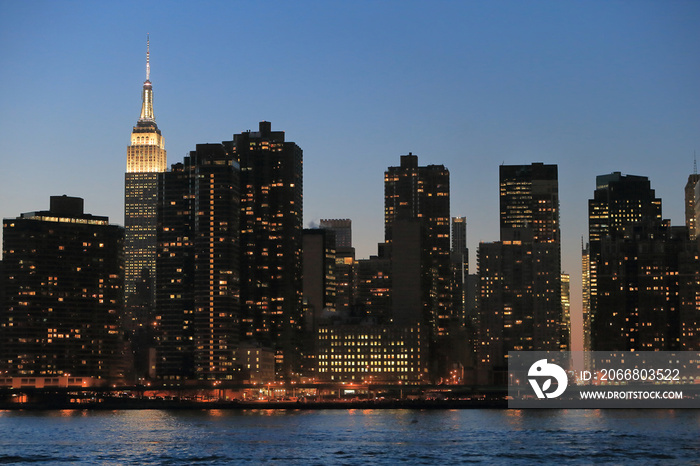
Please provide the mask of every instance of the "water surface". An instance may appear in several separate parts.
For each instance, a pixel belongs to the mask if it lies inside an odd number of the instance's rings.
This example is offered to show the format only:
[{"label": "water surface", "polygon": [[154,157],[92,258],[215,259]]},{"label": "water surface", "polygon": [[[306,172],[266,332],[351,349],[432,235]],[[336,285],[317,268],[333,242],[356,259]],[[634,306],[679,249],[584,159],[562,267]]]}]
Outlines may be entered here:
[{"label": "water surface", "polygon": [[481,410],[296,410],[106,411],[87,411],[75,410],[40,412],[0,411],[0,464],[139,464],[143,465],[230,464],[319,464],[508,464],[700,464],[700,410]]}]

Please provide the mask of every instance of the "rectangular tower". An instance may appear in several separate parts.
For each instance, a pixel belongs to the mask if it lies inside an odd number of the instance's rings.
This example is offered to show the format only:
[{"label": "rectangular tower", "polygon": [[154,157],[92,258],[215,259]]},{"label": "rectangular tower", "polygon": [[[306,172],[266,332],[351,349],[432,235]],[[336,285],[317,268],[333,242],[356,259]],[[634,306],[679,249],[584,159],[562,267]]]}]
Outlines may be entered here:
[{"label": "rectangular tower", "polygon": [[[651,237],[662,229],[661,199],[657,198],[648,178],[643,176],[623,175],[618,171],[610,174],[597,176],[594,197],[588,201],[589,223],[589,293],[591,336],[591,350],[605,350],[612,348],[623,350],[628,347],[628,339],[623,346],[620,340],[624,322],[628,317],[620,306],[625,295],[616,292],[622,285],[622,277],[624,251],[635,246],[629,242]],[[633,264],[635,253],[627,264]],[[622,320],[617,323],[613,322],[612,317]]]},{"label": "rectangular tower", "polygon": [[566,330],[567,323],[562,306],[558,188],[558,167],[535,162],[530,165],[502,165],[499,169],[501,242],[481,243],[478,251],[479,287],[478,360],[480,365],[479,378],[481,383],[506,384],[507,353],[514,350],[527,351],[560,350],[569,346]]},{"label": "rectangular tower", "polygon": [[166,170],[167,159],[162,135],[156,124],[153,109],[153,92],[150,80],[150,60],[149,47],[147,43],[147,76],[143,85],[141,114],[132,131],[130,144],[127,149],[127,165],[125,179],[125,242],[124,246],[125,258],[125,296],[130,328],[147,325],[146,318],[152,308],[153,298],[152,285],[155,279],[156,245],[156,217],[158,174]]},{"label": "rectangular tower", "polygon": [[299,367],[299,337],[302,327],[302,242],[303,220],[303,152],[294,142],[287,142],[283,131],[272,131],[270,122],[260,122],[258,131],[235,134],[233,141],[224,143],[235,155],[241,166],[241,275],[242,337],[251,339],[275,349],[277,374],[290,379]]},{"label": "rectangular tower", "polygon": [[467,316],[467,278],[469,274],[469,252],[467,246],[467,226],[466,217],[452,217],[452,222],[451,241],[452,245],[450,254],[452,270],[452,284],[453,308],[455,316],[465,325]]},{"label": "rectangular tower", "polygon": [[[399,221],[416,221],[421,230],[419,243],[422,250],[420,255],[422,259],[420,282],[413,285],[421,290],[421,305],[423,309],[423,322],[429,330],[428,334],[433,338],[446,334],[449,321],[453,316],[451,285],[450,240],[450,180],[449,171],[442,165],[418,166],[418,156],[410,154],[401,156],[400,166],[389,167],[385,173],[385,242],[393,249],[395,229]],[[405,228],[408,223],[401,223]]]},{"label": "rectangular tower", "polygon": [[123,310],[123,229],[109,224],[108,218],[83,213],[83,199],[64,196],[51,196],[50,210],[26,213],[15,219],[5,219],[3,223],[3,281],[6,285],[6,306],[0,309],[0,372],[13,376],[55,376],[92,377],[107,382],[120,383],[124,381],[125,367],[123,337],[120,318]]},{"label": "rectangular tower", "polygon": [[239,246],[239,166],[233,155],[221,144],[199,144],[182,163],[173,165],[171,171],[162,174],[159,186],[157,267],[156,294],[157,376],[164,380],[196,379],[201,380],[230,380],[234,378],[234,351],[238,343],[240,303]]}]

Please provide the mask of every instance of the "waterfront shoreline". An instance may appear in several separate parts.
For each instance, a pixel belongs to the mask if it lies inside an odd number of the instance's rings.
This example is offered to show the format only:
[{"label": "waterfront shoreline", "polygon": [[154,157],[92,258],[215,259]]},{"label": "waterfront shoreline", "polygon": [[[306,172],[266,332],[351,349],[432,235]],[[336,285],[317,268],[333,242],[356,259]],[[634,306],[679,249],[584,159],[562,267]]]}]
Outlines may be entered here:
[{"label": "waterfront shoreline", "polygon": [[34,410],[38,411],[49,410],[314,410],[337,409],[343,410],[356,409],[411,409],[416,410],[439,409],[502,409],[507,408],[507,400],[394,400],[312,401],[305,402],[299,401],[268,401],[264,402],[250,401],[215,401],[209,402],[187,401],[123,399],[115,398],[101,401],[77,403],[59,401],[43,401],[20,403],[0,403],[0,410]]}]

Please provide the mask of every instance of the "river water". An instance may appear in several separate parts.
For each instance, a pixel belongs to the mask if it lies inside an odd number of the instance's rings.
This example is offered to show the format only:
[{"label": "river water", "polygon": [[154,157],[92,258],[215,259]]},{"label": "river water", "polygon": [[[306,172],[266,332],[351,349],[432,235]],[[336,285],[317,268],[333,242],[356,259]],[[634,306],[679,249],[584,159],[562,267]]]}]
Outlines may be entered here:
[{"label": "river water", "polygon": [[163,411],[151,410],[129,411],[0,411],[0,464],[137,464],[141,465],[240,464],[312,465],[417,464],[435,465],[442,464],[700,464],[700,410],[466,410],[231,410]]}]

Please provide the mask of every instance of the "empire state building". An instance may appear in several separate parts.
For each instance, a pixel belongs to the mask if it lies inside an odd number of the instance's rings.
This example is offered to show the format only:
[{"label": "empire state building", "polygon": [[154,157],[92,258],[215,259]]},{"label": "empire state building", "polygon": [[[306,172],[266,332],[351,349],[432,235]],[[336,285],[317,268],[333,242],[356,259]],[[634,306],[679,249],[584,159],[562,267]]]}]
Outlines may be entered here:
[{"label": "empire state building", "polygon": [[127,306],[131,308],[137,307],[148,308],[152,305],[153,297],[152,287],[155,277],[157,218],[156,220],[158,175],[166,170],[166,154],[163,137],[155,122],[153,107],[153,91],[150,79],[150,41],[147,39],[146,68],[146,79],[143,85],[142,96],[142,106],[140,116],[131,133],[131,142],[127,149],[127,163],[125,179],[125,294]]}]

